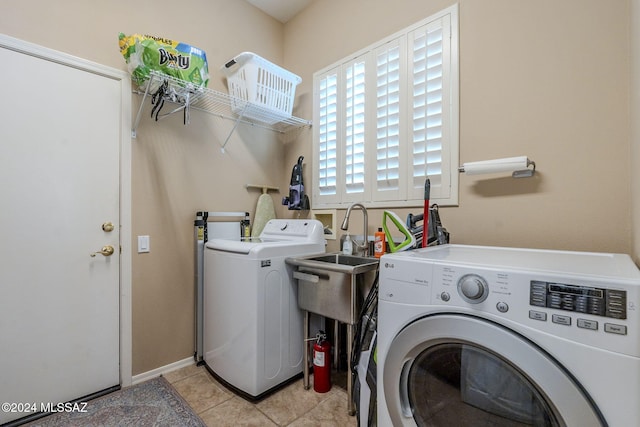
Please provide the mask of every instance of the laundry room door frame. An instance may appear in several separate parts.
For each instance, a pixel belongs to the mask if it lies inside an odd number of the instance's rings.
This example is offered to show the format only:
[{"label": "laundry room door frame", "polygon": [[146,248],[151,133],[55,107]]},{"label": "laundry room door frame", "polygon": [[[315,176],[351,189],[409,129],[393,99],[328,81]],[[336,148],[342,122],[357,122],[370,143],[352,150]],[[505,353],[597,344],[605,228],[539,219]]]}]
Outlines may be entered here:
[{"label": "laundry room door frame", "polygon": [[[0,33],[0,49],[5,49],[30,56],[35,58],[60,64],[83,71],[104,76],[117,81],[120,85],[120,129],[119,164],[120,168],[119,177],[119,199],[120,207],[119,216],[120,234],[119,243],[120,247],[115,256],[119,255],[119,363],[120,383],[122,387],[131,386],[132,380],[132,247],[131,160],[131,96],[132,96],[130,75],[124,71],[93,62],[45,47],[8,36]],[[30,124],[37,127],[37,121]],[[47,103],[52,100],[42,100]]]}]

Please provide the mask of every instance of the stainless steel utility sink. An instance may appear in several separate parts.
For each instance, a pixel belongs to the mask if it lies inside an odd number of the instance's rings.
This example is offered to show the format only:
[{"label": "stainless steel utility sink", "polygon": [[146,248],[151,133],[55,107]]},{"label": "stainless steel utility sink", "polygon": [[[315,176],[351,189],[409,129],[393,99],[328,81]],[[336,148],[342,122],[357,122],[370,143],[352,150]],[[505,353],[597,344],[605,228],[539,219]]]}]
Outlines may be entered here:
[{"label": "stainless steel utility sink", "polygon": [[298,279],[298,304],[301,309],[340,321],[352,325],[357,323],[361,305],[371,288],[379,262],[378,258],[348,255],[334,253],[332,254],[320,254],[286,258],[286,263],[295,266],[294,278]]},{"label": "stainless steel utility sink", "polygon": [[314,313],[347,324],[347,353],[348,373],[347,387],[348,413],[353,416],[355,412],[352,396],[353,373],[351,363],[352,344],[362,305],[374,282],[379,262],[377,258],[346,255],[339,253],[321,254],[286,258],[286,263],[295,266],[293,277],[298,281],[298,305],[305,313],[304,336],[305,341],[304,352],[304,388],[309,390],[309,347],[307,343],[309,339],[309,312]]},{"label": "stainless steel utility sink", "polygon": [[287,258],[287,263],[298,266],[313,268],[321,268],[326,270],[352,274],[359,274],[368,271],[374,270],[378,267],[379,259],[371,257],[364,257],[335,253],[331,254],[314,255],[292,258]]}]

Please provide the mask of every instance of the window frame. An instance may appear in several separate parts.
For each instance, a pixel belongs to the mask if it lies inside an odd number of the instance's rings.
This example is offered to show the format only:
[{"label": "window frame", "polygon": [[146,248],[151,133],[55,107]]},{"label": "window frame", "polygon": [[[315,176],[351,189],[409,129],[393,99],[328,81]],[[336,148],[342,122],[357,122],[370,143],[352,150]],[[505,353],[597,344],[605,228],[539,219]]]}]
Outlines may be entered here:
[{"label": "window frame", "polygon": [[[442,163],[441,185],[432,185],[430,201],[443,206],[458,206],[459,108],[458,4],[455,4],[314,73],[313,78],[313,123],[312,200],[312,209],[345,208],[350,204],[357,201],[366,203],[368,207],[410,207],[423,206],[423,184],[418,188],[412,184],[413,140],[410,128],[414,122],[412,118],[413,110],[409,105],[412,95],[409,86],[413,84],[413,75],[409,75],[414,50],[408,47],[412,37],[418,31],[440,21],[450,30],[443,33],[443,45],[446,41],[445,36],[449,38],[448,49],[444,49],[448,56],[443,57],[443,68],[448,70],[443,75],[450,80],[447,88],[443,82],[443,114]],[[399,176],[400,186],[395,190],[379,191],[377,176],[377,122],[376,109],[377,85],[365,92],[365,149],[364,192],[350,193],[346,191],[345,117],[346,113],[345,67],[363,58],[367,61],[365,85],[377,82],[376,55],[394,44],[398,44],[400,51],[400,72],[399,154]],[[320,84],[322,80],[335,74],[337,84],[336,105],[336,194],[320,194],[320,164],[325,160],[320,158],[321,137],[326,136],[327,127],[321,122],[320,107],[321,95]]]}]

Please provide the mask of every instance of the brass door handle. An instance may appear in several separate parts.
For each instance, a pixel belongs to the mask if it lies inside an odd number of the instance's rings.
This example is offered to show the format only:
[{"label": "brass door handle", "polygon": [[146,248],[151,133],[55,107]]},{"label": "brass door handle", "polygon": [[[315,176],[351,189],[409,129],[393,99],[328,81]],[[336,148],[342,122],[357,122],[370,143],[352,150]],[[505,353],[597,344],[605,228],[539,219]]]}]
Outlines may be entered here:
[{"label": "brass door handle", "polygon": [[95,257],[97,254],[101,254],[106,257],[109,256],[113,255],[115,251],[114,247],[110,245],[107,245],[102,247],[100,251],[96,252],[90,254],[91,257]]}]

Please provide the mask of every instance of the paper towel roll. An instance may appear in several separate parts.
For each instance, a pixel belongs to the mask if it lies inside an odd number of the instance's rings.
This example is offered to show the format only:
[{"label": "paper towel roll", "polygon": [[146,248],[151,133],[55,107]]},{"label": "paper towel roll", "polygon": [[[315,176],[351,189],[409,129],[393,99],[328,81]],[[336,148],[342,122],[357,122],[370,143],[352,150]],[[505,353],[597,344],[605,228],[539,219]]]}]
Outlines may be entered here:
[{"label": "paper towel roll", "polygon": [[520,157],[515,157],[482,161],[464,163],[460,169],[460,171],[468,175],[495,173],[504,172],[510,172],[525,169],[527,169],[529,162],[527,156],[518,156]]}]

